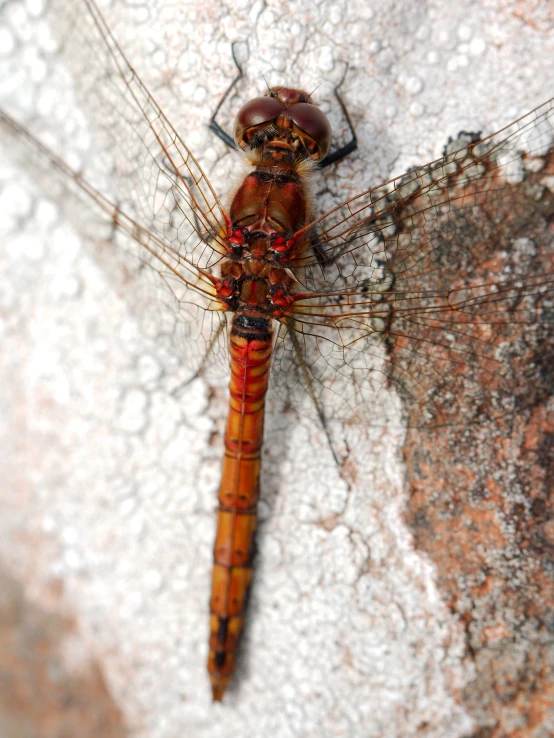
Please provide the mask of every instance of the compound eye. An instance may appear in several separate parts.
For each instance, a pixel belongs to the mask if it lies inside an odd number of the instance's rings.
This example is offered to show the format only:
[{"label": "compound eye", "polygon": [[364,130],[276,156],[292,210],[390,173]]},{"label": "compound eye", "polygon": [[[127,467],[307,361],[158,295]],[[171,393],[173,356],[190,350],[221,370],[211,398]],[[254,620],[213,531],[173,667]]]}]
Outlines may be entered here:
[{"label": "compound eye", "polygon": [[306,103],[298,103],[293,105],[289,108],[289,112],[294,123],[314,140],[319,145],[321,159],[328,153],[331,143],[332,137],[332,131],[331,126],[326,116],[319,108],[312,104]]},{"label": "compound eye", "polygon": [[285,110],[285,106],[278,100],[267,96],[253,99],[243,105],[239,111],[235,120],[235,125],[234,130],[236,143],[244,147],[248,145],[245,135],[248,129],[255,128],[268,123],[275,119]]}]

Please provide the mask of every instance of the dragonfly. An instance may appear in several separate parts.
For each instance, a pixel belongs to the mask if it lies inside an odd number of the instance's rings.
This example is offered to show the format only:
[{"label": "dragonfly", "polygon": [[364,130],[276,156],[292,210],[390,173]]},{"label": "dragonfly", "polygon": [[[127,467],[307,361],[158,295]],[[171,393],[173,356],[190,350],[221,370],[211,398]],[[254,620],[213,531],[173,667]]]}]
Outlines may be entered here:
[{"label": "dragonfly", "polygon": [[[2,128],[31,152],[33,161],[61,179],[74,200],[108,227],[119,256],[149,278],[173,309],[174,325],[171,334],[192,377],[214,370],[231,374],[222,476],[219,489],[210,611],[208,670],[214,701],[221,701],[234,673],[253,567],[266,394],[270,386],[303,414],[312,414],[326,430],[335,422],[383,424],[397,415],[399,397],[408,424],[425,428],[479,423],[520,411],[526,405],[525,389],[510,357],[514,339],[523,329],[538,342],[552,334],[554,294],[553,249],[537,253],[528,242],[533,228],[512,216],[522,181],[533,188],[554,169],[554,98],[487,138],[465,133],[449,144],[442,158],[352,196],[319,214],[311,185],[318,169],[337,165],[356,148],[356,137],[338,87],[334,96],[352,131],[349,142],[334,149],[329,121],[307,92],[285,86],[268,88],[267,94],[246,102],[237,114],[232,138],[216,123],[218,111],[241,76],[240,72],[214,113],[211,130],[240,153],[245,173],[226,203],[215,190],[195,156],[131,66],[94,0],[79,0],[67,32],[87,60],[80,86],[98,116],[99,161],[111,153],[110,177],[118,184],[114,197],[104,190],[105,182],[74,168],[5,112],[0,112]],[[553,223],[554,198],[543,186],[538,205],[542,216]],[[517,246],[510,252],[499,248],[495,235],[507,222]],[[467,241],[470,230],[479,236]]]}]

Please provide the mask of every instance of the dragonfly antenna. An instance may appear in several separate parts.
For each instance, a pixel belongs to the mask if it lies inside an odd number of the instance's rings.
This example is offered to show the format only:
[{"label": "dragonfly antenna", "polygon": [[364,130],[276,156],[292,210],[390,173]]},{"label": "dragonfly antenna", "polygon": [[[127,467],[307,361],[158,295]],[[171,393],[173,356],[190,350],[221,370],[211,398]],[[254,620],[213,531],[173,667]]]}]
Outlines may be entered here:
[{"label": "dragonfly antenna", "polygon": [[309,93],[309,97],[311,97],[323,83],[324,82],[320,82],[313,90],[313,91]]},{"label": "dragonfly antenna", "polygon": [[264,74],[262,70],[258,68],[258,70],[262,77],[266,85],[268,93],[269,92],[271,91],[271,89]]}]

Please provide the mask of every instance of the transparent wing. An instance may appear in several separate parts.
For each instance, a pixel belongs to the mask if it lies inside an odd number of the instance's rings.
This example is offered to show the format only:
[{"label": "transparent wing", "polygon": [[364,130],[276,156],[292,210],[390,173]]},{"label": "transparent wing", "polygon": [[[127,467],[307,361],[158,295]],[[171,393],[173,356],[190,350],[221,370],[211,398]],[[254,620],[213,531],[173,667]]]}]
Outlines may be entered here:
[{"label": "transparent wing", "polygon": [[106,268],[113,271],[118,261],[125,273],[119,281],[125,281],[126,276],[142,273],[143,277],[135,297],[141,304],[141,311],[146,332],[152,326],[157,339],[165,342],[174,353],[176,340],[184,365],[196,372],[206,365],[227,373],[228,363],[226,352],[226,317],[222,311],[224,307],[217,298],[212,275],[192,262],[157,235],[136,221],[71,168],[24,128],[0,110],[0,129],[6,138],[10,137],[13,149],[22,144],[22,157],[32,164],[35,176],[43,171],[45,182],[51,187],[56,177],[60,182],[65,200],[70,202],[71,211],[85,220],[98,245],[96,252],[99,259],[106,261]]},{"label": "transparent wing", "polygon": [[554,247],[552,243],[553,199],[552,186],[554,127],[554,104],[552,100],[505,129],[481,141],[467,134],[451,145],[443,158],[363,193],[327,212],[296,238],[299,245],[293,268],[299,282],[298,300],[287,328],[295,332],[295,341],[284,330],[276,350],[274,383],[300,403],[308,390],[328,420],[347,418],[369,423],[382,422],[397,413],[395,402],[381,390],[394,385],[406,402],[412,424],[432,425],[482,420],[521,407],[542,384],[545,357],[551,353],[554,313]]},{"label": "transparent wing", "polygon": [[[130,65],[93,0],[81,0],[71,3],[53,0],[49,7],[57,33],[62,40],[64,56],[70,61],[73,76],[78,81],[77,90],[79,100],[90,118],[95,152],[91,173],[83,172],[94,183],[100,171],[108,173],[102,184],[109,187],[112,198],[123,210],[154,232],[194,263],[206,268],[219,260],[222,247],[221,235],[226,233],[228,218],[215,192],[199,164]],[[198,230],[203,238],[190,239],[190,234]]]},{"label": "transparent wing", "polygon": [[[203,170],[129,64],[93,0],[50,0],[43,13],[60,44],[56,53],[63,58],[71,72],[71,89],[75,91],[80,112],[86,120],[90,154],[74,168],[67,165],[65,148],[59,155],[44,145],[30,131],[37,130],[48,135],[47,120],[30,119],[29,130],[19,125],[6,113],[0,117],[9,153],[18,155],[26,169],[42,178],[47,193],[55,176],[63,185],[62,203],[77,224],[97,244],[96,254],[104,263],[108,275],[128,285],[128,297],[147,333],[161,340],[193,371],[208,365],[219,375],[228,372],[228,360],[225,354],[226,319],[214,298],[209,273],[216,273],[227,216]],[[40,85],[37,101],[48,100],[48,78]],[[21,142],[28,146],[17,154]]]},{"label": "transparent wing", "polygon": [[[428,211],[428,223],[432,229],[436,222],[435,211],[462,208],[510,195],[509,185],[521,182],[526,172],[538,168],[554,144],[554,98],[484,140],[473,134],[461,133],[458,139],[449,143],[443,157],[428,164],[412,169],[403,175],[363,192],[330,209],[293,237],[297,243],[293,267],[308,267],[306,279],[318,283],[322,273],[309,268],[333,264],[322,276],[322,284],[327,290],[337,278],[339,287],[346,284],[352,288],[358,287],[363,278],[371,281],[376,261],[380,262],[382,251],[379,247],[385,237],[391,245],[391,238],[401,222],[408,220],[412,214],[405,208],[418,199],[418,212]],[[407,254],[414,253],[420,270],[427,268],[426,255],[441,248],[448,236],[433,232],[434,239],[422,253],[420,238],[421,224],[413,236],[411,249],[404,239],[403,247]],[[412,257],[409,264],[413,274],[416,266]],[[374,264],[368,263],[368,252],[372,255]],[[352,268],[359,266],[358,272],[352,275]],[[409,223],[404,225],[404,231],[409,230]],[[452,192],[453,184],[459,192]],[[350,253],[352,258],[342,259]]]}]

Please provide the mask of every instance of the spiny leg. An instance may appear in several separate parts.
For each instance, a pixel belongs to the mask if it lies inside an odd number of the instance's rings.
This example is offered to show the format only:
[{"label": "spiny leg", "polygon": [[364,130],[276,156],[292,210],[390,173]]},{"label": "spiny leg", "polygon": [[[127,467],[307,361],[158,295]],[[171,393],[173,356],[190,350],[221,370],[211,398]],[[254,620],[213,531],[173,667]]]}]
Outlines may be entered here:
[{"label": "spiny leg", "polygon": [[293,328],[288,328],[296,356],[304,377],[309,394],[314,404],[317,413],[328,441],[331,452],[338,468],[341,466],[338,458],[335,452],[331,437],[329,432],[323,411],[317,399],[313,390],[312,381],[301,351],[299,343]]},{"label": "spiny leg", "polygon": [[334,89],[334,94],[339,104],[343,114],[346,119],[351,136],[351,140],[343,146],[327,155],[319,164],[319,168],[323,168],[328,166],[341,160],[357,149],[357,136],[345,104],[340,94],[339,90],[345,80],[348,69],[348,64],[346,64],[344,73],[339,83]]},{"label": "spiny leg", "polygon": [[171,391],[171,395],[178,396],[182,390],[190,384],[194,380],[202,376],[205,370],[209,358],[214,348],[226,326],[226,322],[222,321],[216,331],[212,333],[209,346],[203,357],[200,365],[196,372],[190,377],[182,382]]},{"label": "spiny leg", "polygon": [[236,50],[237,41],[232,44],[232,53],[233,59],[238,70],[238,74],[229,86],[218,104],[210,121],[209,128],[214,133],[228,146],[233,149],[237,148],[232,136],[225,132],[217,122],[216,118],[222,106],[229,96],[235,86],[243,76],[243,70],[237,59]]}]

